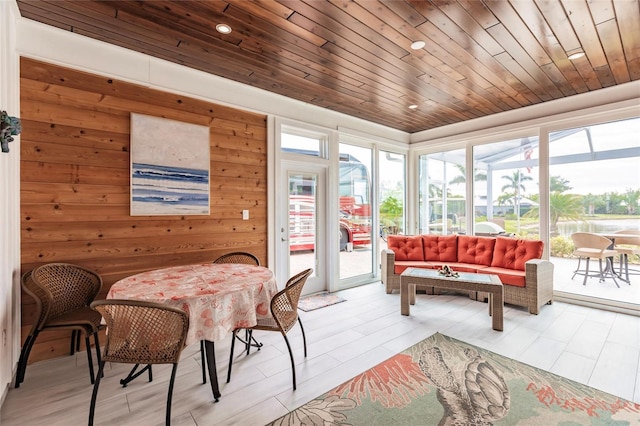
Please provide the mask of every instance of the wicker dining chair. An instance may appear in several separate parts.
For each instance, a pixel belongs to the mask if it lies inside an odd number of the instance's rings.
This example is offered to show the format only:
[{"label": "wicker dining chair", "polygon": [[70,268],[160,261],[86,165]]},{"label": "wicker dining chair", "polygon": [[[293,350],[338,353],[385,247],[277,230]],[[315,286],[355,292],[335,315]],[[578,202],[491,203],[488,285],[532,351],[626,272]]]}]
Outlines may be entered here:
[{"label": "wicker dining chair", "polygon": [[260,265],[259,259],[254,255],[250,253],[246,252],[231,252],[223,255],[217,258],[213,263],[220,264],[226,263],[245,264],[250,264],[258,266]]},{"label": "wicker dining chair", "polygon": [[[290,278],[286,284],[285,288],[274,295],[271,300],[270,307],[271,317],[264,319],[258,319],[256,326],[249,328],[249,339],[251,339],[254,330],[272,331],[281,333],[285,341],[289,352],[292,370],[293,380],[293,389],[296,390],[296,377],[295,364],[291,347],[288,339],[287,334],[298,321],[302,332],[304,351],[304,356],[307,357],[307,351],[306,338],[303,326],[298,314],[298,303],[304,285],[307,279],[312,273],[314,269],[307,269]],[[233,331],[227,378],[227,383],[231,382],[230,381],[236,335],[240,328]]]},{"label": "wicker dining chair", "polygon": [[98,362],[100,362],[100,350],[98,334],[102,317],[89,306],[99,292],[102,286],[102,279],[97,273],[76,265],[64,263],[50,263],[38,267],[22,275],[22,287],[26,294],[30,295],[36,302],[36,315],[31,329],[22,347],[16,375],[15,385],[17,389],[24,380],[29,355],[38,336],[43,330],[54,330],[69,329],[73,331],[71,342],[72,354],[75,343],[75,333],[84,333],[91,383],[95,381],[91,348],[90,337],[94,336]]},{"label": "wicker dining chair", "polygon": [[[132,364],[173,364],[169,385],[166,410],[166,425],[170,425],[172,395],[179,358],[184,347],[189,325],[188,315],[182,310],[162,304],[147,301],[111,299],[95,301],[90,306],[101,314],[107,324],[107,339],[94,386],[90,405],[89,420],[89,426],[93,425],[97,395],[106,362]],[[149,368],[149,381],[152,381],[151,371]]]},{"label": "wicker dining chair", "polygon": [[[612,261],[613,257],[618,255],[617,251],[610,248],[613,244],[611,240],[605,237],[593,233],[583,232],[575,232],[571,236],[575,249],[572,255],[578,257],[578,264],[577,268],[574,272],[572,279],[577,275],[584,275],[583,285],[586,285],[587,277],[599,277],[599,281],[603,282],[608,275],[612,278],[617,287],[619,287],[615,275],[614,267]],[[599,259],[599,273],[589,273],[589,267],[590,259]],[[583,258],[586,258],[586,266],[584,270],[580,269],[580,265]],[[606,265],[603,269],[602,261],[604,260]]]}]

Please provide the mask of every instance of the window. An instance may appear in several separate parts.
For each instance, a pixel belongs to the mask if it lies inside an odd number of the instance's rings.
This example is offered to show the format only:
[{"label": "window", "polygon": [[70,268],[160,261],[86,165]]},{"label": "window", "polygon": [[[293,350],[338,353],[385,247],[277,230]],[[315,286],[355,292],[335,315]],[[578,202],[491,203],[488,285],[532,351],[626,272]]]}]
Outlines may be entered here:
[{"label": "window", "polygon": [[432,154],[421,155],[419,161],[419,212],[420,234],[443,234],[464,233],[466,229],[465,211],[466,193],[465,149],[457,150],[440,152]]}]

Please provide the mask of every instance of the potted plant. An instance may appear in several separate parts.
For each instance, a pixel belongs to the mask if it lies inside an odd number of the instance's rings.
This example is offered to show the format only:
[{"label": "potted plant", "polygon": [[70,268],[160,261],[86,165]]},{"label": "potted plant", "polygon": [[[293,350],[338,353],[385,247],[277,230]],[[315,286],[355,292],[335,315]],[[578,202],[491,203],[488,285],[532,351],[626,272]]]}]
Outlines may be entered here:
[{"label": "potted plant", "polygon": [[21,131],[20,119],[16,117],[9,116],[6,111],[2,110],[0,113],[0,144],[2,152],[9,152],[9,148],[8,143],[14,140],[13,136],[19,135]]}]

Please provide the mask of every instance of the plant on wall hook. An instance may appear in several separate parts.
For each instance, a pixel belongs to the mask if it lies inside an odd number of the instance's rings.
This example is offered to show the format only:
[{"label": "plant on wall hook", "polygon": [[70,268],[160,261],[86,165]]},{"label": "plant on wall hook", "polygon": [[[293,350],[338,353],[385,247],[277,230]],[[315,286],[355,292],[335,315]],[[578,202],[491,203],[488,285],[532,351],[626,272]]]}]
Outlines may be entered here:
[{"label": "plant on wall hook", "polygon": [[14,140],[13,136],[19,135],[21,131],[20,119],[16,117],[9,116],[6,111],[2,110],[0,113],[0,144],[2,152],[9,153],[9,148],[8,143]]}]

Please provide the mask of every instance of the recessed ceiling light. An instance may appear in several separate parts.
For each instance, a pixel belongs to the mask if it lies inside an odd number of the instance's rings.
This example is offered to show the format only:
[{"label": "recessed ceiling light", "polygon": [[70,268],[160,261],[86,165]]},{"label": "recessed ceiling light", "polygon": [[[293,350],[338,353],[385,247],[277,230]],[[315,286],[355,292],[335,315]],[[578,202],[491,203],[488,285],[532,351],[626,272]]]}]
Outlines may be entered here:
[{"label": "recessed ceiling light", "polygon": [[418,108],[418,105],[414,104],[408,106],[409,109],[413,109],[414,110]]},{"label": "recessed ceiling light", "polygon": [[585,53],[581,51],[578,51],[568,56],[569,61],[570,60],[574,60],[582,57],[586,54]]},{"label": "recessed ceiling light", "polygon": [[420,40],[413,42],[410,47],[414,50],[418,50],[424,48],[426,44],[424,41]]},{"label": "recessed ceiling light", "polygon": [[220,33],[224,34],[228,34],[231,33],[232,30],[230,26],[226,24],[217,24],[216,26],[216,30]]}]

